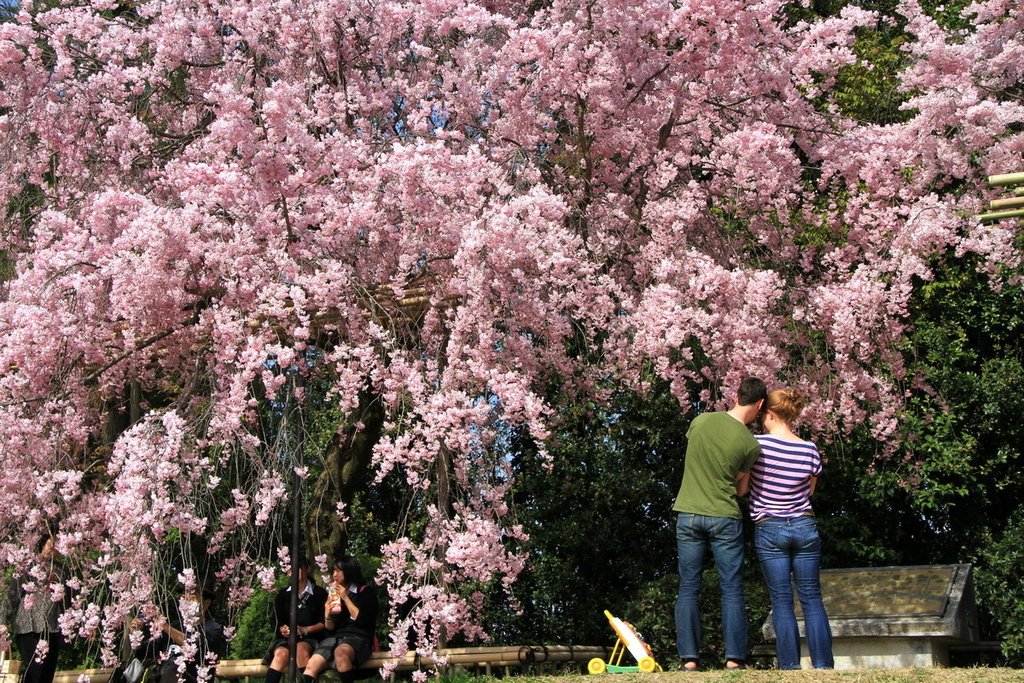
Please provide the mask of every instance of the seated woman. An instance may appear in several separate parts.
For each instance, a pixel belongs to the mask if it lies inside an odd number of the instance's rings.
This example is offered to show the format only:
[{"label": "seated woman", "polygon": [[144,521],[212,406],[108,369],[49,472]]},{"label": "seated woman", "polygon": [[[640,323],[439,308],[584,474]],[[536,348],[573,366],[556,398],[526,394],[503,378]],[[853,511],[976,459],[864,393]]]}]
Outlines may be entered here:
[{"label": "seated woman", "polygon": [[372,655],[378,608],[378,600],[375,588],[364,577],[360,566],[353,556],[344,556],[334,563],[330,596],[325,611],[325,623],[330,634],[322,640],[306,666],[303,677],[305,683],[312,681],[329,666],[333,665],[343,683],[353,683],[355,670]]},{"label": "seated woman", "polygon": [[[300,556],[298,562],[298,583],[299,587],[297,627],[296,664],[299,669],[305,667],[325,631],[323,619],[327,597],[327,590],[315,584],[309,575],[309,564],[306,556]],[[289,664],[289,650],[291,591],[290,585],[278,591],[275,601],[275,612],[276,620],[275,637],[262,662],[268,666],[266,683],[280,683]]]}]

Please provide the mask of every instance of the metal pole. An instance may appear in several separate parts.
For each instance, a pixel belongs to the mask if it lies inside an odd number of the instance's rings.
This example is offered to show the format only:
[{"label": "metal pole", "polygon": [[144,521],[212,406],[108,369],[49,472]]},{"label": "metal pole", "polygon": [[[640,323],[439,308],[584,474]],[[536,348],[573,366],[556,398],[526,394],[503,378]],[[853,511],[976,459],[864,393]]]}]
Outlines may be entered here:
[{"label": "metal pole", "polygon": [[298,633],[298,600],[300,588],[298,584],[299,578],[299,556],[301,552],[300,534],[301,520],[301,487],[302,479],[297,472],[303,466],[304,428],[301,409],[295,402],[295,385],[298,380],[298,372],[290,383],[284,428],[290,427],[289,412],[294,411],[298,429],[294,442],[294,462],[292,470],[292,540],[290,549],[291,567],[291,582],[289,640],[289,661],[288,680],[293,683],[297,680],[297,664],[296,660]]}]

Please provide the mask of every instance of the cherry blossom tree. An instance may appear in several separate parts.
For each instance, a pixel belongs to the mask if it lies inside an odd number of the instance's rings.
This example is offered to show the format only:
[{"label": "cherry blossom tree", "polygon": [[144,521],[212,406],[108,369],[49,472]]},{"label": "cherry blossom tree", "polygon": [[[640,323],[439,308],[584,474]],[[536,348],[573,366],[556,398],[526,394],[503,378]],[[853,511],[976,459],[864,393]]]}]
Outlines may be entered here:
[{"label": "cherry blossom tree", "polygon": [[[283,416],[335,410],[339,421],[322,451],[336,484],[321,489],[319,518],[345,516],[343,489],[352,470],[403,475],[427,521],[385,547],[381,573],[392,602],[396,651],[411,627],[426,648],[443,636],[487,637],[478,624],[485,585],[511,586],[524,563],[504,497],[512,477],[497,438],[513,425],[543,444],[553,413],[543,390],[550,382],[599,401],[609,379],[640,390],[649,371],[669,381],[682,409],[724,402],[745,373],[795,385],[814,398],[806,413],[815,429],[836,435],[866,421],[881,444],[894,444],[909,381],[901,354],[909,295],[937,260],[971,252],[984,257],[997,287],[1001,264],[1021,263],[1018,224],[979,225],[973,218],[985,199],[983,176],[1020,166],[1024,145],[1024,13],[1017,1],[989,0],[971,5],[972,31],[946,32],[911,0],[889,18],[851,6],[832,18],[796,20],[785,2],[610,0],[599,2],[282,0],[50,0],[24,3],[11,22],[0,24],[0,142],[5,282],[0,307],[0,418],[3,424],[0,525],[5,561],[28,569],[27,538],[47,527],[57,530],[57,550],[77,568],[64,632],[100,640],[109,663],[119,629],[136,610],[153,612],[169,556],[203,537],[236,606],[271,577],[275,560],[266,535],[286,501],[293,433]],[[858,61],[853,46],[858,32],[892,20],[906,30],[905,122],[876,126],[845,115],[832,93],[838,73]],[[195,556],[181,576],[194,581]]]}]

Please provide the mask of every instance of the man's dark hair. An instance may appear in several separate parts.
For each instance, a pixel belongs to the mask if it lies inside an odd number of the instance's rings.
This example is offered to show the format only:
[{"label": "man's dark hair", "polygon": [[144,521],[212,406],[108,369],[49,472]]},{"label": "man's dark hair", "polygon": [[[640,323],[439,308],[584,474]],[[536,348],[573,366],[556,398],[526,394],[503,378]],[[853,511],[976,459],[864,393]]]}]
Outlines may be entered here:
[{"label": "man's dark hair", "polygon": [[216,596],[216,586],[215,577],[212,575],[207,575],[199,584],[197,588],[200,595],[204,600],[214,600]]},{"label": "man's dark hair", "polygon": [[738,392],[738,405],[745,406],[751,405],[761,400],[767,400],[767,389],[765,383],[760,379],[756,377],[746,377],[741,380]]}]

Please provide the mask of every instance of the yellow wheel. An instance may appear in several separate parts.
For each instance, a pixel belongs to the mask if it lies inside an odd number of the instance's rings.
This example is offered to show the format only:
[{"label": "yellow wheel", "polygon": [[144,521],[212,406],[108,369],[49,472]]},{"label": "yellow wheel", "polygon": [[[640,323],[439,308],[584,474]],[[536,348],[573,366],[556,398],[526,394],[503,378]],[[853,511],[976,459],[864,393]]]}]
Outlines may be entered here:
[{"label": "yellow wheel", "polygon": [[655,671],[657,667],[656,662],[653,657],[644,657],[639,660],[638,665],[639,671],[645,673],[650,673]]},{"label": "yellow wheel", "polygon": [[589,661],[588,666],[588,672],[591,674],[602,674],[606,672],[607,668],[605,661],[599,658],[594,658]]}]

